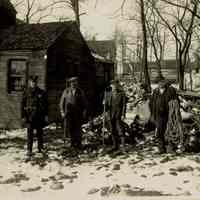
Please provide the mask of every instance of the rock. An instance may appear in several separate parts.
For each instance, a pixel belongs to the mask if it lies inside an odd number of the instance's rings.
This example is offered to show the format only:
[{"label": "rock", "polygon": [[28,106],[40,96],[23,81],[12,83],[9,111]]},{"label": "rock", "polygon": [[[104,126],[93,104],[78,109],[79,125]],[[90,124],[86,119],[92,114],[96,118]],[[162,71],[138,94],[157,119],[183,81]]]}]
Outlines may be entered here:
[{"label": "rock", "polygon": [[110,173],[108,174],[104,177],[109,178],[111,176],[112,176],[114,175]]},{"label": "rock", "polygon": [[14,174],[14,177],[9,178],[3,181],[0,181],[0,184],[5,184],[20,183],[22,181],[27,181],[30,179],[24,174],[18,173],[20,174]]},{"label": "rock", "polygon": [[59,190],[64,189],[64,186],[62,182],[53,182],[53,183],[50,187],[50,189],[55,190]]},{"label": "rock", "polygon": [[109,194],[113,194],[120,193],[121,189],[121,187],[120,186],[116,184],[117,185],[115,185],[109,189]]},{"label": "rock", "polygon": [[143,174],[140,176],[143,178],[147,178],[147,176]]},{"label": "rock", "polygon": [[157,163],[155,162],[150,162],[148,163],[144,163],[144,165],[151,167],[157,165]]},{"label": "rock", "polygon": [[100,189],[95,188],[91,189],[88,193],[89,195],[97,193],[99,190]]},{"label": "rock", "polygon": [[164,172],[159,172],[161,173],[157,173],[153,175],[153,177],[157,176],[161,176],[165,174]]},{"label": "rock", "polygon": [[50,181],[51,180],[56,181],[56,177],[54,176],[49,176]]},{"label": "rock", "polygon": [[120,170],[120,164],[114,164],[113,169],[114,170]]},{"label": "rock", "polygon": [[161,160],[160,163],[165,163],[171,161],[171,159],[167,156]]},{"label": "rock", "polygon": [[41,186],[38,186],[34,187],[20,190],[23,192],[33,192],[37,191],[41,189]]},{"label": "rock", "polygon": [[168,194],[166,195],[161,193],[160,191],[149,191],[139,190],[135,190],[128,188],[130,189],[125,190],[125,194],[128,196],[141,196],[139,197],[144,196],[144,197],[147,196],[145,197],[156,196],[171,196]]},{"label": "rock", "polygon": [[106,187],[102,187],[101,190],[100,195],[103,196],[108,196],[109,194],[109,187],[107,185]]},{"label": "rock", "polygon": [[186,191],[181,195],[186,196],[191,196],[192,195],[190,191]]},{"label": "rock", "polygon": [[194,168],[190,166],[180,166],[176,168],[176,171],[181,172],[189,172],[194,170]]},{"label": "rock", "polygon": [[47,178],[43,178],[42,177],[41,182],[48,182],[50,180]]},{"label": "rock", "polygon": [[171,171],[170,174],[174,176],[177,176],[179,174],[177,172],[173,171]]},{"label": "rock", "polygon": [[188,180],[184,180],[183,183],[185,184],[191,182]]},{"label": "rock", "polygon": [[132,187],[128,184],[122,184],[124,185],[120,185],[125,188],[129,188]]}]

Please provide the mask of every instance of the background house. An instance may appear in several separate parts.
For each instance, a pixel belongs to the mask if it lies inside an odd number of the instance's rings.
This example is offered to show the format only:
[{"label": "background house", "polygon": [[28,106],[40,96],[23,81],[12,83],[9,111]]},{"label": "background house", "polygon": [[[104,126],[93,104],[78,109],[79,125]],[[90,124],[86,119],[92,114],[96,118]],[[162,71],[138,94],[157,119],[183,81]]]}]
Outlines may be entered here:
[{"label": "background house", "polygon": [[[168,79],[172,81],[177,82],[177,64],[176,60],[172,59],[170,60],[164,60],[162,63],[161,71],[163,76]],[[136,77],[140,77],[141,71],[141,64],[139,63],[135,63],[131,62],[133,63],[124,63],[123,68],[124,68],[123,71],[122,77],[125,78],[129,78],[134,76]],[[157,62],[148,62],[149,75],[150,75],[151,82],[153,82],[156,80],[158,73],[158,67],[156,63]],[[199,67],[196,62],[191,62],[185,70],[185,74],[188,74],[190,71],[198,73],[199,69]]]}]

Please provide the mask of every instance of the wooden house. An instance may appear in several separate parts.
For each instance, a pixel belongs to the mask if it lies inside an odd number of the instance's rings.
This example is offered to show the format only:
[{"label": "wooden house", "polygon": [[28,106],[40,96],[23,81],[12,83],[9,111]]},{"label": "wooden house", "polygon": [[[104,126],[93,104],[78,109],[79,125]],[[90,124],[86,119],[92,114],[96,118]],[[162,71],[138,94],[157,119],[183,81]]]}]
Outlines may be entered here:
[{"label": "wooden house", "polygon": [[[22,92],[27,82],[27,77],[30,75],[39,75],[39,86],[47,90],[49,106],[49,119],[52,121],[59,119],[60,115],[58,107],[59,100],[63,89],[65,88],[66,78],[73,76],[78,76],[80,81],[80,85],[85,91],[90,104],[91,112],[93,111],[94,99],[96,83],[96,73],[94,65],[94,59],[75,22],[70,21],[68,22],[57,22],[38,24],[21,24],[11,23],[7,26],[0,28],[0,100],[0,127],[11,128],[15,128],[20,127],[21,122],[20,117],[20,105]],[[6,18],[7,14],[3,17]]]}]

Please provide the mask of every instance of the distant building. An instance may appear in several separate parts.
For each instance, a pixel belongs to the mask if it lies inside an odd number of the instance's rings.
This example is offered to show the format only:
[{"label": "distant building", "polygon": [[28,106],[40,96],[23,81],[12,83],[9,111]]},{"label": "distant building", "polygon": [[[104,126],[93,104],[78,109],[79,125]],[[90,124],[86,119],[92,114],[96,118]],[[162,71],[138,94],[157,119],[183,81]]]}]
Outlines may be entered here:
[{"label": "distant building", "polygon": [[[170,60],[164,60],[162,63],[161,71],[163,76],[164,77],[170,80],[177,82],[177,64],[176,60],[172,59]],[[123,68],[123,72],[122,76],[125,77],[136,76],[140,76],[141,70],[141,64],[139,63],[135,63],[131,62],[133,63],[124,63]],[[149,75],[152,82],[154,82],[156,79],[158,75],[158,67],[156,63],[157,62],[148,62]],[[199,67],[196,62],[193,62],[191,63],[190,64],[191,69],[194,73],[194,71],[198,73],[199,69]],[[185,73],[189,73],[190,69],[188,66],[185,70]]]}]

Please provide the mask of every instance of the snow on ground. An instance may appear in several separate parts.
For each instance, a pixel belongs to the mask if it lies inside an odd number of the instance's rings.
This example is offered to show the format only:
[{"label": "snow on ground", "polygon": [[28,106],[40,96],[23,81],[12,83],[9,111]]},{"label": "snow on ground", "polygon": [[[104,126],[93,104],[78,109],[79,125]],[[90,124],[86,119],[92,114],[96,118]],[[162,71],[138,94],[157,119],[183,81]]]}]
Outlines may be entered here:
[{"label": "snow on ground", "polygon": [[[18,130],[9,132],[0,135],[0,192],[2,200],[53,200],[57,199],[62,200],[66,199],[83,200],[114,199],[112,200],[124,199],[199,199],[200,195],[200,154],[169,155],[171,154],[160,155],[156,153],[156,148],[151,140],[147,141],[147,145],[138,145],[137,148],[128,148],[128,152],[117,155],[99,153],[93,152],[89,154],[86,152],[78,157],[68,157],[64,159],[60,155],[60,150],[63,144],[61,136],[57,137],[53,131],[45,134],[47,144],[46,145],[48,156],[43,156],[36,153],[32,161],[25,163],[26,143],[26,134],[25,130]],[[36,144],[33,149],[36,152]]]}]

